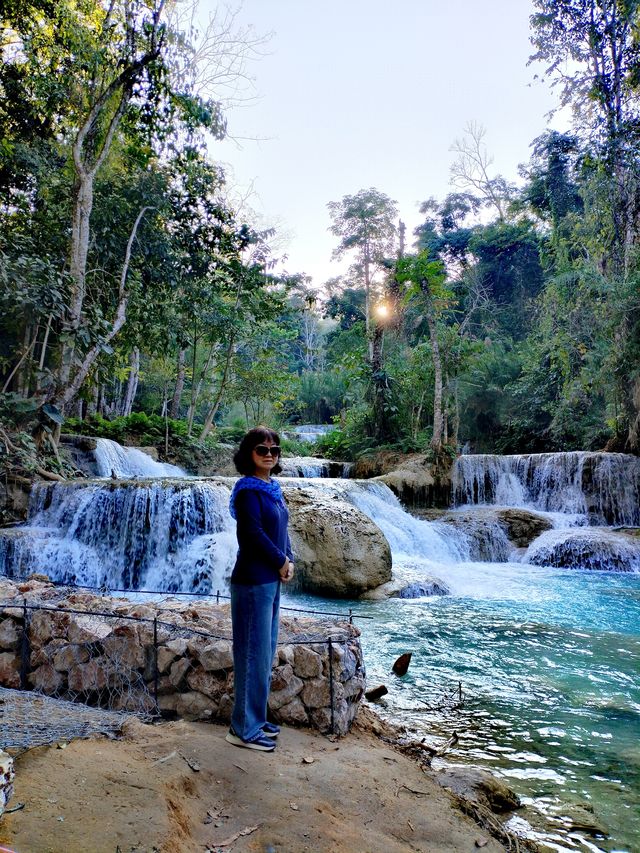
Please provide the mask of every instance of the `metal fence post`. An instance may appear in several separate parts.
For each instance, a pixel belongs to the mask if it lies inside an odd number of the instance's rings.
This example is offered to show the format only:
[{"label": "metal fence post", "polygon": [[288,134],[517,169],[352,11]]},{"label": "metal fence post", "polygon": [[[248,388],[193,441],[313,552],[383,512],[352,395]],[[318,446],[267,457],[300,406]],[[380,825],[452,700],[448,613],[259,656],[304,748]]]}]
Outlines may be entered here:
[{"label": "metal fence post", "polygon": [[331,637],[329,637],[328,642],[329,666],[329,676],[330,698],[331,728],[331,734],[335,734],[335,722],[334,699],[334,686],[333,663],[333,646]]},{"label": "metal fence post", "polygon": [[153,680],[154,688],[154,700],[156,708],[156,713],[159,714],[158,697],[158,682],[159,678],[158,665],[158,640],[157,621],[157,617],[154,617],[153,624],[153,636],[154,652],[153,656],[154,662]]},{"label": "metal fence post", "polygon": [[30,668],[30,649],[29,626],[30,619],[27,604],[26,597],[23,602],[23,628],[21,646],[20,679],[20,689],[25,690],[29,689],[28,676]]}]

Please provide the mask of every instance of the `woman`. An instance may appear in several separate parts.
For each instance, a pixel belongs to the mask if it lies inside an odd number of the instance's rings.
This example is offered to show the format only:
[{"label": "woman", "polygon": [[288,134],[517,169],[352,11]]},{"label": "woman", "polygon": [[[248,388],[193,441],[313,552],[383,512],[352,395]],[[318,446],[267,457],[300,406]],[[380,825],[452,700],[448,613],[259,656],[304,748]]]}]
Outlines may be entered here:
[{"label": "woman", "polygon": [[238,555],[231,579],[231,603],[233,634],[234,680],[234,706],[227,741],[237,746],[263,751],[273,751],[280,728],[266,720],[272,665],[277,645],[281,581],[290,581],[294,572],[293,557],[287,528],[288,513],[279,484],[271,476],[280,472],[279,460],[280,456],[279,435],[272,430],[262,426],[249,431],[244,437],[234,458],[235,467],[242,476],[235,485],[231,496],[230,510],[237,523]]}]

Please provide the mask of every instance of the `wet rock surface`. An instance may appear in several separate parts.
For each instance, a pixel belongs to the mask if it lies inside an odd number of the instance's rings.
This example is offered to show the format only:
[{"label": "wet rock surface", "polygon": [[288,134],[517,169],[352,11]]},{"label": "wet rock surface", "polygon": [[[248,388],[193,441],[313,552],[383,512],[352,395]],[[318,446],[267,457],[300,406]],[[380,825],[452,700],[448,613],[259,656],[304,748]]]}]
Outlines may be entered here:
[{"label": "wet rock surface", "polygon": [[532,543],[523,557],[523,561],[537,565],[546,565],[562,568],[575,568],[599,571],[632,572],[640,569],[640,540],[636,537],[631,536],[605,528],[594,528],[590,527],[547,531]]},{"label": "wet rock surface", "polygon": [[500,814],[512,811],[520,807],[521,803],[516,794],[505,784],[486,770],[477,767],[457,766],[451,766],[436,773],[435,778],[438,783],[458,795],[474,803],[484,806],[494,812]]}]

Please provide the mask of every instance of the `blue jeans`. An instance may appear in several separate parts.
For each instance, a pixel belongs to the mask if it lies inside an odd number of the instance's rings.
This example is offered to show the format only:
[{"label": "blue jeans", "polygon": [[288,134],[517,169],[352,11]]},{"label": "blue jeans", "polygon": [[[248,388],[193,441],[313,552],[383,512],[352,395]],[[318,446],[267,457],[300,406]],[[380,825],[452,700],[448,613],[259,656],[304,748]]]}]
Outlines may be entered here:
[{"label": "blue jeans", "polygon": [[268,699],[271,681],[272,663],[277,646],[279,621],[280,581],[271,583],[251,585],[231,584],[231,605],[233,636],[234,682],[234,705],[231,724],[236,734],[245,741],[259,733],[266,720]]}]

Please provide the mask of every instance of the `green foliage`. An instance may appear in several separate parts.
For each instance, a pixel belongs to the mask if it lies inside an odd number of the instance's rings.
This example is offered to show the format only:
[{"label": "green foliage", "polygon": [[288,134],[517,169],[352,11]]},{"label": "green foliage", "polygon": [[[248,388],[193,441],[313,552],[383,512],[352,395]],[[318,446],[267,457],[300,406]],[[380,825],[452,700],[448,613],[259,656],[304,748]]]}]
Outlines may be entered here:
[{"label": "green foliage", "polygon": [[143,412],[137,412],[125,417],[117,417],[112,420],[108,420],[98,415],[93,415],[83,420],[72,418],[66,419],[65,430],[71,433],[107,438],[126,445],[137,445],[142,446],[159,444],[165,440],[165,430],[168,426],[170,442],[187,436],[187,426],[183,421],[167,419],[155,414],[149,415]]}]

